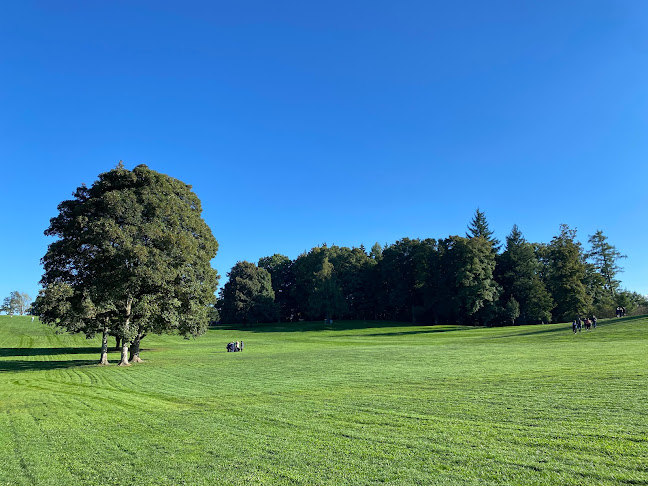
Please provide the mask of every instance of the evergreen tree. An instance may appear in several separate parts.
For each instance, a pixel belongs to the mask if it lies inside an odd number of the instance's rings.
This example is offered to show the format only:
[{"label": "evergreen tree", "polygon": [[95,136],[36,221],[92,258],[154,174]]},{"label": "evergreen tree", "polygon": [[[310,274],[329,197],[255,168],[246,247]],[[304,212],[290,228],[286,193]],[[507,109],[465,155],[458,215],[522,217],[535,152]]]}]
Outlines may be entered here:
[{"label": "evergreen tree", "polygon": [[487,324],[491,317],[492,307],[499,297],[499,288],[493,277],[495,266],[495,256],[491,243],[483,237],[475,237],[468,239],[457,236],[452,236],[439,242],[439,261],[440,269],[438,277],[440,293],[438,303],[439,314],[444,320],[466,324]]},{"label": "evergreen tree", "polygon": [[275,301],[278,307],[280,320],[289,321],[297,314],[297,304],[294,299],[295,279],[295,275],[293,267],[294,262],[284,255],[277,254],[268,257],[264,257],[259,260],[258,266],[268,271],[271,277],[272,286],[275,296]]},{"label": "evergreen tree", "polygon": [[592,263],[596,271],[602,276],[606,292],[612,297],[614,297],[621,283],[615,279],[616,275],[624,270],[618,264],[618,260],[627,257],[619,252],[614,246],[608,243],[607,238],[601,230],[597,230],[595,234],[590,236],[588,240],[591,246],[591,250],[587,253],[587,257]]},{"label": "evergreen tree", "polygon": [[372,259],[378,261],[382,259],[383,248],[381,246],[377,241],[372,247],[369,256]]},{"label": "evergreen tree", "polygon": [[371,295],[369,292],[367,284],[367,272],[371,261],[369,257],[362,247],[358,248],[352,248],[334,246],[330,248],[329,256],[329,260],[333,265],[336,277],[339,283],[343,298],[345,302],[345,314],[340,318],[358,319],[362,319],[371,314]]},{"label": "evergreen tree", "polygon": [[327,320],[338,317],[344,313],[347,309],[342,292],[335,273],[333,264],[329,261],[328,256],[324,256],[320,269],[314,274],[313,285],[313,289],[308,298],[308,314],[311,319],[318,319],[323,318]]},{"label": "evergreen tree", "polygon": [[438,256],[438,244],[436,240],[428,238],[421,241],[415,253],[414,260],[414,292],[415,298],[413,310],[413,322],[438,322],[438,318],[436,313],[437,295],[439,283],[438,278],[439,265]]},{"label": "evergreen tree", "polygon": [[537,258],[534,246],[524,239],[518,227],[515,224],[506,239],[506,250],[497,258],[496,279],[502,288],[501,303],[503,310],[511,299],[515,299],[519,306],[519,321],[524,324],[531,324],[543,322],[550,322],[553,303],[549,294],[541,278],[541,265]]},{"label": "evergreen tree", "polygon": [[236,263],[228,274],[229,280],[224,286],[221,292],[222,305],[220,311],[221,321],[225,323],[238,323],[246,325],[262,322],[272,322],[278,319],[278,308],[274,302],[275,294],[273,289],[269,272],[247,261],[242,261]]},{"label": "evergreen tree", "polygon": [[591,301],[584,283],[586,272],[585,259],[581,243],[576,240],[576,231],[563,223],[560,227],[560,234],[553,238],[547,248],[548,265],[547,270],[547,287],[556,305],[553,314],[556,322],[565,322],[573,320],[576,316],[585,314]]},{"label": "evergreen tree", "polygon": [[387,318],[398,320],[409,321],[413,320],[415,307],[420,307],[423,303],[422,289],[426,277],[417,271],[420,260],[418,253],[422,242],[418,239],[402,238],[384,249],[380,263],[382,283],[384,283],[386,292],[384,304]]},{"label": "evergreen tree", "polygon": [[468,226],[468,231],[465,237],[470,238],[481,237],[487,240],[490,244],[495,252],[499,251],[501,245],[499,240],[493,236],[494,232],[490,230],[485,214],[477,208],[474,216]]},{"label": "evergreen tree", "polygon": [[507,321],[510,321],[511,325],[515,325],[515,320],[519,317],[520,313],[520,306],[516,299],[512,296],[511,296],[504,307],[503,312],[504,310],[504,316]]}]

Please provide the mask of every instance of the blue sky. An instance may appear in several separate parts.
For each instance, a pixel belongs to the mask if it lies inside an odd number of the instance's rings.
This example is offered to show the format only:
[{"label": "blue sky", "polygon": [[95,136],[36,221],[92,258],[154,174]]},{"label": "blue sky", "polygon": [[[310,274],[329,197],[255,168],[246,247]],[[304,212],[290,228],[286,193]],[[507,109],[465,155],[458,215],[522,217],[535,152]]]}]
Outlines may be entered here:
[{"label": "blue sky", "polygon": [[477,206],[484,211],[496,235],[502,240],[516,222],[528,240],[549,242],[562,222],[577,228],[582,242],[599,228],[627,258],[621,279],[624,286],[648,295],[648,228],[646,224],[648,165],[648,2],[639,1],[595,1],[250,2],[77,1],[33,2],[4,2],[0,12],[0,138],[2,227],[0,242],[0,299],[16,289],[35,296],[42,271],[39,261],[51,240],[42,235],[57,207],[81,183],[90,184],[122,159],[128,169],[141,163],[191,184],[203,203],[204,217],[221,245],[214,264],[223,278],[235,262],[280,253],[292,257],[321,243],[353,246],[391,243],[402,237],[440,238],[463,233]]}]

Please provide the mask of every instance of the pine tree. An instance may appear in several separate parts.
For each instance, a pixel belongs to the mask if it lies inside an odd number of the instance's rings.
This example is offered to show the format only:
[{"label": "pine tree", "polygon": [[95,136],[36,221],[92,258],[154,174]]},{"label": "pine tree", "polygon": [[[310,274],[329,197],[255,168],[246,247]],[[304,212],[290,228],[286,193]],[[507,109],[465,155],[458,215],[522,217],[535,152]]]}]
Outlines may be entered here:
[{"label": "pine tree", "polygon": [[588,240],[591,246],[591,250],[587,253],[587,257],[592,263],[596,271],[603,277],[605,289],[610,296],[614,297],[621,283],[615,279],[616,275],[624,270],[617,263],[619,259],[628,258],[621,254],[615,247],[607,242],[607,238],[601,230],[597,230],[595,234],[590,236]]},{"label": "pine tree", "polygon": [[553,238],[547,248],[548,253],[547,286],[556,305],[553,314],[557,322],[571,321],[576,316],[584,314],[591,302],[584,283],[586,275],[585,257],[583,252],[581,243],[576,240],[576,231],[563,223],[560,227],[560,234]]},{"label": "pine tree", "polygon": [[495,252],[499,251],[500,247],[500,241],[493,236],[494,232],[490,230],[485,214],[478,207],[473,218],[468,226],[468,231],[465,237],[470,238],[481,237],[487,240],[491,245]]},{"label": "pine tree", "polygon": [[510,299],[514,298],[519,304],[519,321],[524,324],[531,324],[543,322],[550,322],[553,302],[541,278],[541,265],[536,256],[534,246],[525,240],[516,224],[506,239],[506,250],[497,258],[496,279],[502,287],[501,305],[504,309]]}]

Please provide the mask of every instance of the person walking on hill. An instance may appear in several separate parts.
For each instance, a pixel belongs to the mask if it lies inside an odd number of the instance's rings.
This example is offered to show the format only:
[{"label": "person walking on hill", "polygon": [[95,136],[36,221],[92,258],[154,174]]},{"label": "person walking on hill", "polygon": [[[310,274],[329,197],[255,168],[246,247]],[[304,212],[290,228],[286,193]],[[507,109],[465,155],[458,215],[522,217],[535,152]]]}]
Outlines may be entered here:
[{"label": "person walking on hill", "polygon": [[597,319],[595,315],[593,315],[592,318],[592,323],[594,330],[596,327]]}]

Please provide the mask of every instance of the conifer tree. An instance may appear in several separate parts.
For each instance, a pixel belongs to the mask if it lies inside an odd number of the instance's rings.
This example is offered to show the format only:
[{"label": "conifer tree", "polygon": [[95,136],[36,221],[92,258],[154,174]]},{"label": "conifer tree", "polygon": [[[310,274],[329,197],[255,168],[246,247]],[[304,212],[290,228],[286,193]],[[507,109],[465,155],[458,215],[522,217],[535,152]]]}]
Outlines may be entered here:
[{"label": "conifer tree", "polygon": [[499,240],[493,236],[494,232],[490,229],[484,212],[477,208],[474,216],[468,226],[468,231],[465,236],[468,238],[481,237],[487,240],[491,245],[495,252],[499,251],[501,245]]},{"label": "conifer tree", "polygon": [[603,277],[605,290],[610,296],[614,297],[621,283],[615,279],[616,275],[624,270],[618,265],[618,260],[627,257],[619,252],[616,247],[608,243],[608,239],[601,230],[597,230],[594,235],[589,236],[588,242],[590,243],[591,248],[586,257],[591,261],[595,269]]},{"label": "conifer tree", "polygon": [[514,225],[510,233],[506,238],[506,250],[498,256],[496,270],[496,279],[502,287],[501,303],[504,308],[512,297],[519,305],[519,322],[526,324],[545,322],[550,322],[553,303],[549,294],[541,278],[541,265],[536,256],[533,245],[525,240],[516,224]]},{"label": "conifer tree", "polygon": [[297,313],[297,306],[293,294],[295,287],[295,275],[293,267],[294,262],[284,255],[277,254],[259,259],[258,266],[268,271],[271,277],[272,288],[274,292],[275,298],[279,313],[279,319],[286,321],[290,320]]},{"label": "conifer tree", "polygon": [[344,313],[347,309],[337,277],[334,271],[334,266],[329,260],[328,256],[324,256],[320,269],[315,273],[313,282],[314,286],[308,300],[308,312],[310,317],[314,319],[324,317],[327,321]]},{"label": "conifer tree", "polygon": [[576,231],[565,224],[560,224],[560,234],[555,236],[547,247],[547,287],[556,305],[553,312],[555,320],[562,322],[570,321],[579,315],[583,315],[591,302],[584,283],[586,275],[585,257],[583,252],[581,243],[576,240]]},{"label": "conifer tree", "polygon": [[439,284],[438,311],[444,320],[466,324],[489,324],[487,320],[491,318],[491,309],[499,296],[499,288],[493,277],[495,266],[495,256],[490,242],[483,237],[479,236],[468,239],[457,236],[452,236],[439,242],[439,261],[440,271],[438,277]]},{"label": "conifer tree", "polygon": [[274,301],[275,295],[272,285],[270,273],[266,270],[246,261],[242,261],[237,263],[228,274],[229,280],[224,286],[221,293],[222,305],[220,313],[222,322],[231,323],[251,324],[261,322],[272,322],[277,320],[278,314],[278,309]]}]

